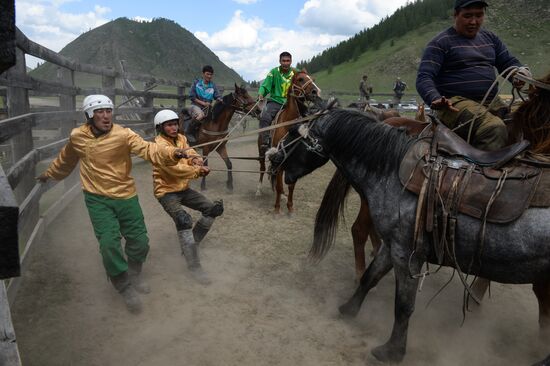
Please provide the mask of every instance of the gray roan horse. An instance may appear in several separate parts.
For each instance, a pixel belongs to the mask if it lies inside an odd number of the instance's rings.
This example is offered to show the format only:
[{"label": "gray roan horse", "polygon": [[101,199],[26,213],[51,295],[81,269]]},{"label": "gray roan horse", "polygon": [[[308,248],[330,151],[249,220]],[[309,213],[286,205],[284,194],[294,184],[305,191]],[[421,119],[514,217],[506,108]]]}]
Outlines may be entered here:
[{"label": "gray roan horse", "polygon": [[[404,155],[415,139],[406,135],[404,130],[394,128],[370,118],[360,112],[345,109],[331,111],[310,124],[309,128],[300,127],[303,139],[291,147],[289,142],[296,139],[298,132],[291,133],[282,141],[281,150],[293,150],[279,168],[284,169],[286,183],[292,183],[323,165],[330,159],[356,190],[368,200],[373,222],[383,241],[383,245],[362,277],[358,288],[352,297],[339,310],[345,316],[356,316],[368,291],[375,286],[382,277],[393,268],[396,280],[395,317],[391,336],[386,343],[372,350],[374,357],[385,362],[400,362],[405,355],[409,319],[414,310],[418,281],[418,277],[410,275],[420,273],[425,262],[435,262],[436,256],[428,235],[424,235],[424,243],[413,253],[415,218],[418,197],[402,188],[398,175],[399,167]],[[550,278],[550,209],[529,208],[518,219],[508,224],[486,224],[484,248],[480,254],[478,233],[482,221],[459,213],[455,239],[455,263],[463,269],[471,268],[468,273],[502,283],[519,284],[547,284]],[[314,243],[309,255],[319,259],[325,255],[329,248]],[[280,151],[270,157],[275,168],[289,151]],[[469,267],[476,255],[481,255],[480,261]],[[536,293],[538,298],[549,295]],[[541,325],[549,325],[541,319]]]}]

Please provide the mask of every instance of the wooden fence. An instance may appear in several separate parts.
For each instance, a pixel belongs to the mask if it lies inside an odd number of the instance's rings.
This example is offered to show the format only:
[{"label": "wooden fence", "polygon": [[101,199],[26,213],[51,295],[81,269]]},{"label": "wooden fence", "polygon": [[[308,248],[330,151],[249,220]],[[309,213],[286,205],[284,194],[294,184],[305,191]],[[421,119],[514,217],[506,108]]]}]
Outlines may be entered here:
[{"label": "wooden fence", "polygon": [[[158,109],[154,105],[154,98],[175,99],[178,110],[185,106],[185,89],[191,85],[186,81],[162,79],[147,75],[121,72],[110,68],[76,62],[60,55],[28,39],[20,30],[16,28],[16,65],[0,75],[0,96],[6,103],[0,114],[7,118],[0,120],[0,146],[8,152],[0,156],[0,197],[0,209],[3,218],[12,220],[11,228],[3,228],[15,231],[15,235],[2,235],[12,238],[12,242],[0,242],[0,253],[9,252],[10,245],[16,248],[15,256],[20,256],[21,271],[24,275],[28,254],[34,245],[39,245],[43,233],[48,225],[81,190],[77,169],[61,183],[53,182],[45,184],[37,183],[35,178],[47,165],[41,162],[55,157],[67,141],[71,130],[84,120],[84,113],[76,109],[76,97],[92,94],[105,94],[115,101],[117,96],[143,98],[145,104],[141,107],[123,107],[115,109],[115,121],[138,131],[146,138],[152,138],[154,131],[151,119]],[[4,281],[0,281],[0,365],[21,365],[8,305],[13,304],[20,281],[18,274],[19,268],[15,268],[11,273],[3,274],[0,279],[12,277],[7,284],[7,292]],[[26,74],[25,54],[40,58],[58,66],[57,81],[39,80]],[[75,71],[101,76],[101,87],[85,88],[75,85]],[[59,107],[32,108],[29,99],[29,95],[58,98]],[[144,90],[128,90],[116,88],[116,78],[141,81],[145,83]],[[57,185],[57,189],[49,194],[56,197],[48,207],[41,206],[41,197]],[[163,85],[177,88],[175,93],[156,92],[148,89],[153,85]],[[137,120],[120,120],[121,115],[137,114],[143,118]],[[36,138],[40,131],[54,131],[39,142]],[[8,224],[5,220],[2,225]]]}]

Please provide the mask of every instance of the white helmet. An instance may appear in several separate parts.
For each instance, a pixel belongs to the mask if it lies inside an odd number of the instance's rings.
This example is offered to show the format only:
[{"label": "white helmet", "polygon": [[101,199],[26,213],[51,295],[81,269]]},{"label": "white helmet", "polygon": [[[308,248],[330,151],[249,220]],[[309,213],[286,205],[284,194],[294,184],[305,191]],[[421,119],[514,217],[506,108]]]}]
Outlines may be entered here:
[{"label": "white helmet", "polygon": [[113,103],[107,96],[103,95],[90,95],[84,98],[82,108],[88,118],[92,118],[94,110],[103,109],[113,109],[114,107]]},{"label": "white helmet", "polygon": [[156,127],[163,124],[165,122],[173,120],[179,120],[179,118],[177,114],[173,111],[168,109],[165,109],[160,111],[155,115],[154,120],[154,126]]}]

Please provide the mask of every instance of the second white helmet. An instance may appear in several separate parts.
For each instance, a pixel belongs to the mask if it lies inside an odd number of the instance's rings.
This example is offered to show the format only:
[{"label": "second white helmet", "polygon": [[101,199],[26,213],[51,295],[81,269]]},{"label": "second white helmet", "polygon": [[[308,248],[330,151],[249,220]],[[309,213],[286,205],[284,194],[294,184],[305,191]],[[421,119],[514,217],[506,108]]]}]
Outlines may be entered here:
[{"label": "second white helmet", "polygon": [[173,120],[179,120],[178,116],[175,112],[171,110],[166,109],[160,111],[155,115],[154,120],[154,126],[156,127],[163,124],[165,122]]},{"label": "second white helmet", "polygon": [[103,109],[113,109],[114,107],[113,103],[110,98],[104,95],[90,95],[86,97],[85,96],[82,107],[88,119],[89,118],[92,118],[94,110]]}]

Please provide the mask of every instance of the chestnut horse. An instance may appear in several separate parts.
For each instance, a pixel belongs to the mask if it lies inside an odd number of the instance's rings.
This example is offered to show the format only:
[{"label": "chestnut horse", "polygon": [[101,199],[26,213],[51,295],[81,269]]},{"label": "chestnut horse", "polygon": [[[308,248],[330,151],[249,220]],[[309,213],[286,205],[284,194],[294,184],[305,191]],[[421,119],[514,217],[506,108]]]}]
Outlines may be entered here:
[{"label": "chestnut horse", "polygon": [[[319,99],[320,90],[315,84],[313,78],[304,70],[295,72],[292,79],[286,102],[281,110],[276,116],[271,125],[275,125],[295,119],[299,118],[306,113],[307,109],[304,102],[308,101],[313,102]],[[274,208],[276,214],[280,214],[280,205],[281,197],[284,193],[283,180],[283,171],[278,171],[272,179],[272,185],[276,193],[276,198]],[[293,126],[291,125],[272,130],[271,146],[276,147],[281,140]],[[265,169],[265,152],[261,148],[261,135],[257,140],[260,157],[260,170],[261,168],[260,179],[256,195],[261,194],[261,186]],[[293,199],[294,183],[288,186],[287,206],[289,213],[293,213]]]},{"label": "chestnut horse", "polygon": [[[250,96],[245,88],[235,84],[235,90],[231,93],[223,96],[222,101],[215,103],[212,109],[211,118],[201,124],[197,140],[193,145],[211,142],[224,138],[228,135],[229,131],[228,127],[232,117],[236,111],[248,113],[256,104],[255,99]],[[233,191],[232,163],[228,156],[226,145],[227,140],[218,144],[215,143],[201,147],[203,156],[208,157],[209,153],[215,150],[224,161],[228,171],[226,185],[227,189]],[[203,177],[201,183],[201,190],[206,190],[206,177]],[[180,130],[184,131],[183,126],[184,114],[180,114]],[[204,165],[208,165],[208,161],[206,157]]]}]

